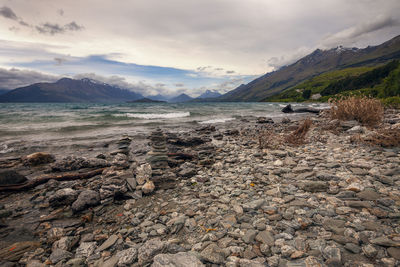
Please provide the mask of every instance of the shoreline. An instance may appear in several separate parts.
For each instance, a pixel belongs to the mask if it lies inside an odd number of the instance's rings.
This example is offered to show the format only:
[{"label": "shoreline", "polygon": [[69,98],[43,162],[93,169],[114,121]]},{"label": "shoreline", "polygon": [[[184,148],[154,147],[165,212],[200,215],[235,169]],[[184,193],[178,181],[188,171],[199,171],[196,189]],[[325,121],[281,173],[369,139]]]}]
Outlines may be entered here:
[{"label": "shoreline", "polygon": [[[201,125],[184,132],[169,132],[162,128],[162,134],[152,132],[152,139],[118,136],[108,142],[107,147],[99,143],[89,151],[68,159],[57,156],[56,162],[32,166],[16,162],[12,169],[31,178],[46,174],[69,172],[82,172],[88,169],[106,168],[101,175],[70,181],[50,181],[27,191],[0,194],[0,254],[4,257],[19,255],[8,262],[19,262],[20,266],[40,266],[45,263],[51,266],[151,266],[164,266],[161,262],[185,262],[193,266],[396,266],[400,259],[400,152],[399,148],[382,149],[352,142],[351,136],[371,132],[354,122],[334,124],[323,116],[300,114],[296,121],[259,124],[256,117],[226,122],[221,125]],[[269,128],[277,134],[287,134],[294,131],[304,117],[310,117],[313,124],[304,144],[292,147],[282,142],[273,148],[259,149],[258,134]],[[143,167],[150,155],[156,156],[157,176],[148,173]],[[400,115],[397,111],[393,116],[395,121],[386,127],[399,127]],[[150,176],[156,185],[156,190],[152,193],[145,180]],[[90,156],[86,161],[80,159],[81,155]],[[166,167],[164,156],[168,156]]]}]

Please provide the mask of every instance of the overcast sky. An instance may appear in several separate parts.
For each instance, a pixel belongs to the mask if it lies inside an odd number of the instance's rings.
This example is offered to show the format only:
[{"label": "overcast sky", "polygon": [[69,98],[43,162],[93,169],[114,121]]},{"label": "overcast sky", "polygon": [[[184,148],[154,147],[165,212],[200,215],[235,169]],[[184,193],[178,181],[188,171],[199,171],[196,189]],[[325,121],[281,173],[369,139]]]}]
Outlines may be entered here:
[{"label": "overcast sky", "polygon": [[34,82],[55,80],[62,76],[75,77],[89,77],[127,87],[145,95],[161,93],[168,94],[186,93],[195,96],[208,89],[226,92],[263,74],[290,63],[318,48],[327,49],[340,45],[362,47],[379,44],[400,34],[400,0],[394,0],[193,0],[126,0],[122,1],[100,0],[0,0],[0,88],[11,89]]}]

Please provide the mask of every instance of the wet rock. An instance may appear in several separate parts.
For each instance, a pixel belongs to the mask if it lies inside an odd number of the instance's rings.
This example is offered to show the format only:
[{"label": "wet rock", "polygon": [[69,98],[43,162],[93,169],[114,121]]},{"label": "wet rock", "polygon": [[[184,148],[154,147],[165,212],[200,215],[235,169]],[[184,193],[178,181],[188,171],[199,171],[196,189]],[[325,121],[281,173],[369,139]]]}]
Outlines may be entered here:
[{"label": "wet rock", "polygon": [[82,157],[69,156],[59,161],[54,163],[51,167],[53,172],[62,172],[78,170],[85,168],[100,168],[109,167],[110,163],[106,160],[97,158],[89,159]]},{"label": "wet rock", "polygon": [[28,181],[28,179],[24,176],[15,171],[11,170],[6,170],[8,171],[0,171],[0,186],[4,186],[11,185],[20,184],[24,183]]},{"label": "wet rock", "polygon": [[62,188],[64,189],[57,190],[56,193],[49,198],[49,202],[50,206],[55,207],[61,206],[68,205],[72,204],[76,199],[78,195],[78,192],[75,190],[71,188]]},{"label": "wet rock", "polygon": [[138,261],[139,265],[143,266],[144,265],[152,262],[154,256],[158,254],[163,253],[164,251],[167,247],[167,243],[158,239],[152,239],[147,241],[139,248],[138,253]]},{"label": "wet rock", "polygon": [[201,253],[201,256],[205,261],[216,264],[221,264],[224,262],[225,258],[223,251],[214,243],[212,243],[206,247]]},{"label": "wet rock", "polygon": [[56,264],[61,261],[65,261],[71,258],[73,255],[72,253],[65,250],[59,249],[54,249],[49,258],[52,263],[55,264]]},{"label": "wet rock", "polygon": [[198,258],[189,252],[180,252],[176,254],[159,254],[156,256],[154,258],[153,264],[150,266],[155,267],[201,267],[205,266]]},{"label": "wet rock", "polygon": [[82,192],[81,192],[78,197],[76,201],[74,202],[73,203],[71,207],[74,212],[78,212],[83,210],[89,207],[97,205],[100,201],[100,196],[98,192],[91,190],[86,190]]},{"label": "wet rock", "polygon": [[258,117],[256,122],[260,124],[269,124],[274,123],[273,119],[272,118],[262,117]]},{"label": "wet rock", "polygon": [[55,161],[55,157],[52,155],[48,153],[42,152],[37,152],[26,156],[23,160],[23,161],[25,165],[34,166],[51,163]]}]

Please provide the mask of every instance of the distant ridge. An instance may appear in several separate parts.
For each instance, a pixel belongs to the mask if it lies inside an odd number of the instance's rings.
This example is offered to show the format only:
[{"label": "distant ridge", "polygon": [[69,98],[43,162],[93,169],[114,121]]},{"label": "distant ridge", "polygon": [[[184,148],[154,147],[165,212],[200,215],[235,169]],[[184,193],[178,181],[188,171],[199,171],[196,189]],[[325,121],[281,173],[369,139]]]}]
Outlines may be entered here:
[{"label": "distant ridge", "polygon": [[218,98],[221,101],[261,101],[269,97],[277,94],[305,80],[325,72],[343,68],[364,66],[385,63],[391,60],[400,58],[400,35],[378,46],[370,46],[364,49],[352,48],[345,48],[341,46],[327,50],[318,49],[306,56],[300,59],[291,65],[285,66],[276,71],[268,73],[254,80],[247,84],[243,84],[231,91]]},{"label": "distant ridge", "polygon": [[207,90],[199,96],[196,98],[199,99],[216,98],[221,96],[221,94],[220,93],[216,91]]},{"label": "distant ridge", "polygon": [[143,98],[142,95],[128,90],[86,78],[78,80],[67,78],[63,78],[54,83],[37,83],[27,86],[18,88],[10,91],[0,96],[0,102],[64,102],[98,102],[103,103],[124,102]]},{"label": "distant ridge", "polygon": [[193,98],[189,96],[186,94],[183,93],[173,98],[169,99],[169,101],[167,102],[178,103],[183,102],[187,102],[193,99]]}]

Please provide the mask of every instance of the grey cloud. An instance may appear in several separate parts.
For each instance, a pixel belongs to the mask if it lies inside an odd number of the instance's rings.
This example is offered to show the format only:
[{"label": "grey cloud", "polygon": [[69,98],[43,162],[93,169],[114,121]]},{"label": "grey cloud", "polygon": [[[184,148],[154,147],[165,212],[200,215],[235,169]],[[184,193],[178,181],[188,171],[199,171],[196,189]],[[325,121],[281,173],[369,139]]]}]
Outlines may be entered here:
[{"label": "grey cloud", "polygon": [[0,8],[0,16],[2,16],[6,18],[14,20],[18,20],[18,17],[17,16],[12,9],[6,6],[2,6],[4,7]]},{"label": "grey cloud", "polygon": [[175,87],[184,87],[184,84],[182,83],[177,83],[176,82]]},{"label": "grey cloud", "polygon": [[61,65],[67,61],[67,59],[58,57],[54,58],[55,62],[56,60],[56,65],[60,66]]},{"label": "grey cloud", "polygon": [[230,71],[226,71],[227,74],[231,74],[235,73],[235,71],[231,70]]},{"label": "grey cloud", "polygon": [[33,83],[42,82],[53,82],[61,78],[58,76],[45,74],[40,72],[13,68],[10,69],[0,68],[0,88],[10,89],[14,89],[20,87],[29,85]]},{"label": "grey cloud", "polygon": [[59,9],[58,11],[57,9],[57,13],[61,16],[65,15],[64,14],[64,10],[63,9]]},{"label": "grey cloud", "polygon": [[360,38],[365,35],[381,30],[392,27],[400,25],[400,21],[397,19],[395,19],[391,16],[379,16],[371,21],[354,26],[343,30],[327,37],[322,41],[324,46],[329,47],[343,44],[346,45],[350,45],[356,42]]},{"label": "grey cloud", "polygon": [[64,33],[68,31],[78,31],[84,29],[84,27],[77,24],[73,20],[73,22],[66,24],[63,26],[58,25],[60,24],[53,23],[49,23],[49,22],[36,26],[35,27],[37,31],[38,32],[42,34],[47,34],[51,35],[60,34]]}]

